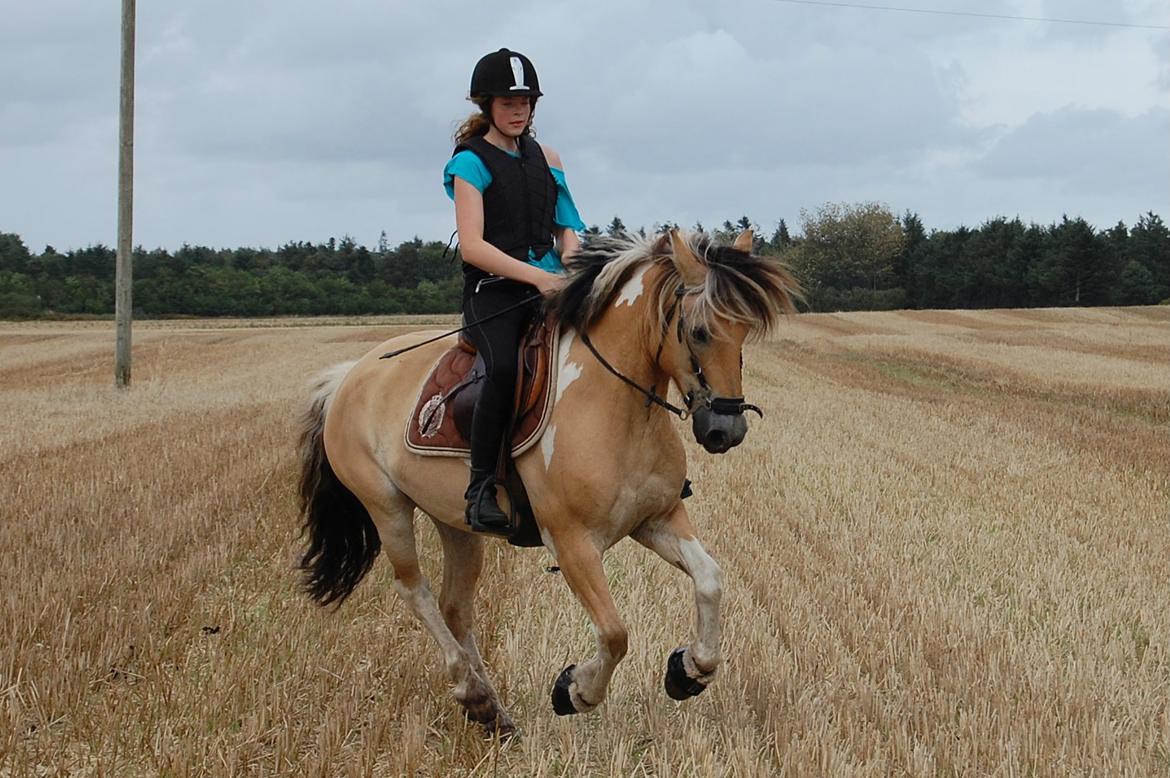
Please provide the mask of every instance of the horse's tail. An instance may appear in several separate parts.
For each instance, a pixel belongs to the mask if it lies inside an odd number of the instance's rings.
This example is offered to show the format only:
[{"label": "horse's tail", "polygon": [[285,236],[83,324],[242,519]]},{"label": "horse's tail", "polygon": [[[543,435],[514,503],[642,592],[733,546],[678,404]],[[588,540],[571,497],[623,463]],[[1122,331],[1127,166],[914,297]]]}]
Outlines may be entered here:
[{"label": "horse's tail", "polygon": [[337,387],[356,362],[349,362],[332,366],[314,379],[310,400],[301,419],[299,441],[301,468],[299,483],[300,507],[303,520],[303,534],[308,536],[309,546],[298,564],[303,573],[303,589],[320,605],[341,604],[369,571],[380,550],[380,540],[375,526],[365,506],[335,475],[324,448],[323,433],[326,415]]}]

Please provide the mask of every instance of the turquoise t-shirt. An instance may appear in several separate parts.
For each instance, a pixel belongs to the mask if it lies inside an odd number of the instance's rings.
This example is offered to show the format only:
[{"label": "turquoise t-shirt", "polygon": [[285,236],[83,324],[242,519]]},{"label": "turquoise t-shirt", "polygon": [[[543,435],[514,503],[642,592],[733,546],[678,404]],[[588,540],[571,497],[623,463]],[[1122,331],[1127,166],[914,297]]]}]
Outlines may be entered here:
[{"label": "turquoise t-shirt", "polygon": [[[463,150],[454,155],[445,165],[443,184],[449,198],[454,201],[454,177],[458,177],[468,182],[482,193],[492,181],[492,175],[478,155],[468,150]],[[563,170],[550,166],[550,170],[556,183],[557,195],[553,222],[559,227],[582,231],[586,228],[579,214],[568,189]],[[554,249],[549,251],[542,257],[538,258],[530,251],[528,263],[550,272],[560,272],[564,270],[559,256]],[[505,152],[514,157],[519,157],[519,153]]]}]

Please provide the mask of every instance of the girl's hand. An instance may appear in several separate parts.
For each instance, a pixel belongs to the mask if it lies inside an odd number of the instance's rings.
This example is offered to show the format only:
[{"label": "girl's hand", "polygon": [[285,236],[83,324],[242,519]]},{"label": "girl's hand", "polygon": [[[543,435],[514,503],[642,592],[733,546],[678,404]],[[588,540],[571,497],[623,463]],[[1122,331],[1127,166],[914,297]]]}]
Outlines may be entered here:
[{"label": "girl's hand", "polygon": [[546,271],[541,271],[539,276],[535,279],[533,285],[546,297],[553,295],[563,287],[565,283],[565,278],[562,274],[550,273]]}]

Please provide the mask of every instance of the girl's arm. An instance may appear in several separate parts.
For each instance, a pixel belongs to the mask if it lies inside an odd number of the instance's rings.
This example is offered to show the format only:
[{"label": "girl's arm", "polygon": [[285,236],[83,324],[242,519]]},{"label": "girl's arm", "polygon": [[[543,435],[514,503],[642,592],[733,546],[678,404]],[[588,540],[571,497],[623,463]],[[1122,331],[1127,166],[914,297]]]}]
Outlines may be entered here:
[{"label": "girl's arm", "polygon": [[485,272],[532,285],[544,293],[554,291],[562,285],[559,277],[509,256],[483,239],[483,196],[473,185],[459,177],[454,178],[456,221],[460,247],[464,260]]},{"label": "girl's arm", "polygon": [[557,245],[558,253],[563,262],[567,262],[570,257],[580,249],[580,240],[576,231],[571,228],[565,227],[559,231],[557,238]]}]

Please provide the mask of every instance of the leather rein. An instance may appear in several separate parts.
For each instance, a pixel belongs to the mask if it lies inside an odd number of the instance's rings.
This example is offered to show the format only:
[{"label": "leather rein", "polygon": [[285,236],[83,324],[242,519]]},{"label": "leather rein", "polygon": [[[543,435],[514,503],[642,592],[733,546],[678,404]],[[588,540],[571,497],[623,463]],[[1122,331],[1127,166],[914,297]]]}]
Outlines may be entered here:
[{"label": "leather rein", "polygon": [[680,344],[685,344],[691,361],[692,373],[699,383],[700,391],[698,395],[693,391],[688,391],[685,397],[686,408],[679,408],[657,393],[655,384],[645,388],[619,371],[600,354],[585,331],[581,333],[582,340],[600,364],[616,377],[642,394],[646,397],[645,407],[655,404],[686,421],[700,406],[717,415],[740,415],[747,411],[753,411],[762,418],[764,413],[758,406],[745,402],[743,397],[719,397],[714,395],[690,344],[685,339],[684,311],[680,300],[691,291],[681,284],[663,322],[660,343],[656,353],[655,364],[660,360],[670,325],[677,311],[677,336]]}]

